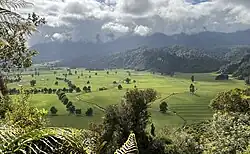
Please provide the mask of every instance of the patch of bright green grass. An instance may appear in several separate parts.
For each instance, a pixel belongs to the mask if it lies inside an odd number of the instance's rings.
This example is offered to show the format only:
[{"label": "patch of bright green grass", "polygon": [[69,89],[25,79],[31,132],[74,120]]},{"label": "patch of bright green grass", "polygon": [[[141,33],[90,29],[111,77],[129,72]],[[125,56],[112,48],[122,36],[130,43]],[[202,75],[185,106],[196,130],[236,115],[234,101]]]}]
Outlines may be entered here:
[{"label": "patch of bright green grass", "polygon": [[[87,71],[78,69],[78,75],[74,74],[74,70],[72,70],[73,75],[68,77],[71,81],[82,89],[84,86],[88,86],[86,81],[90,81],[89,85],[93,88],[91,93],[78,93],[66,94],[76,107],[82,110],[82,116],[69,116],[64,105],[58,100],[56,94],[37,94],[32,96],[31,100],[33,105],[39,108],[44,108],[48,110],[54,105],[58,110],[58,116],[49,116],[50,124],[52,126],[57,126],[61,127],[64,126],[82,128],[87,128],[90,122],[101,122],[104,115],[103,111],[100,107],[105,108],[110,105],[120,103],[121,99],[127,90],[132,88],[136,85],[138,89],[152,88],[158,91],[159,95],[159,99],[152,103],[149,109],[152,116],[152,120],[157,128],[162,128],[165,126],[170,126],[177,127],[183,125],[183,120],[171,112],[170,111],[165,114],[159,113],[159,105],[163,99],[173,93],[177,93],[165,100],[169,105],[169,109],[176,112],[189,123],[201,121],[212,117],[212,112],[208,106],[211,100],[218,92],[235,88],[245,88],[243,81],[232,79],[225,81],[215,81],[214,79],[216,75],[212,73],[178,73],[173,77],[163,76],[151,74],[148,72],[139,72],[131,71],[131,76],[129,77],[125,70],[118,70],[116,75],[114,70],[109,72],[109,76],[105,71],[92,71],[90,73]],[[63,81],[59,81],[59,86],[54,86],[56,76],[63,77],[62,73],[66,73],[66,69],[65,71],[57,71],[57,75],[54,75],[53,71],[40,71],[40,77],[36,76],[37,84],[35,87],[40,88],[63,88],[68,86]],[[131,84],[121,83],[123,87],[123,90],[118,90],[116,85],[113,84],[113,80],[118,82],[128,77],[132,79]],[[194,84],[197,89],[196,95],[191,95],[189,92],[189,86],[191,83],[191,75],[195,75],[195,80]],[[32,78],[31,75],[24,75],[21,84],[26,88],[30,87],[29,82]],[[95,111],[93,117],[89,117],[85,116],[85,112],[90,106]],[[99,87],[107,87],[108,91],[99,91]],[[9,87],[16,87],[19,85],[14,83],[9,85]],[[81,72],[83,72],[83,76],[80,76]],[[88,78],[90,74],[92,78]],[[136,79],[136,83],[132,82]]]}]

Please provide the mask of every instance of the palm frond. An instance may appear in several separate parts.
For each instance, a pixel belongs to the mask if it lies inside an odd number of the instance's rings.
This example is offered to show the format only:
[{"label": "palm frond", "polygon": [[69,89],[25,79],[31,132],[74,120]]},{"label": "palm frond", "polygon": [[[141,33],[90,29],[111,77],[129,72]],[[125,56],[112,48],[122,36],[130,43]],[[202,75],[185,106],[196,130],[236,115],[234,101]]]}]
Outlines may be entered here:
[{"label": "palm frond", "polygon": [[120,149],[117,149],[115,153],[113,154],[137,154],[139,153],[137,144],[135,134],[133,133],[131,133],[128,138],[128,139]]},{"label": "palm frond", "polygon": [[[56,153],[60,154],[67,153],[83,154],[87,154],[86,150],[89,145],[90,146],[96,144],[96,140],[93,134],[93,132],[85,130],[70,129],[58,128],[46,128],[34,130],[30,132],[22,132],[21,129],[6,127],[0,127],[0,153],[25,153],[29,154],[30,153]],[[91,141],[90,145],[85,143],[86,140]]]},{"label": "palm frond", "polygon": [[23,0],[0,0],[0,26],[7,22],[10,23],[17,23],[21,21],[22,19],[23,21],[23,19],[20,14],[16,13],[17,12],[12,11],[12,9],[16,10],[16,9],[25,7],[29,5],[32,5],[32,3],[27,2]]}]

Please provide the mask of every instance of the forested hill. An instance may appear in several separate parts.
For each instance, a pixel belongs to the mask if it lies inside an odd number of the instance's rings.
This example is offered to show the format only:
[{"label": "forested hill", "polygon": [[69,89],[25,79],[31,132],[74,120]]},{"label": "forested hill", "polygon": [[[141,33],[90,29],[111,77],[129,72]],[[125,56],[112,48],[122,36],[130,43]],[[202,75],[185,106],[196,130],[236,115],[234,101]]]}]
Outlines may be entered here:
[{"label": "forested hill", "polygon": [[181,46],[170,46],[172,47],[156,48],[150,48],[142,47],[127,51],[127,52],[118,53],[99,61],[102,66],[116,68],[127,68],[141,70],[149,70],[163,73],[180,72],[207,72],[216,71],[224,64],[227,62],[212,57],[204,52],[203,50],[194,48],[189,48]]},{"label": "forested hill", "polygon": [[[204,32],[190,35],[184,34],[179,34],[170,36],[160,33],[156,33],[150,36],[130,36],[122,37],[110,42],[102,43],[96,43],[76,42],[68,41],[60,42],[58,41],[37,44],[31,47],[31,49],[36,49],[40,54],[33,59],[34,63],[39,63],[43,61],[51,61],[62,60],[68,65],[80,65],[84,66],[86,61],[94,61],[98,59],[114,53],[122,52],[143,46],[146,46],[150,48],[158,48],[175,45],[180,45],[188,47],[195,48],[209,49],[214,47],[242,45],[250,45],[250,41],[249,39],[250,33],[250,29],[245,31],[240,31],[232,33],[208,32]],[[81,62],[78,59],[82,59],[81,63],[75,63],[75,61]]]}]

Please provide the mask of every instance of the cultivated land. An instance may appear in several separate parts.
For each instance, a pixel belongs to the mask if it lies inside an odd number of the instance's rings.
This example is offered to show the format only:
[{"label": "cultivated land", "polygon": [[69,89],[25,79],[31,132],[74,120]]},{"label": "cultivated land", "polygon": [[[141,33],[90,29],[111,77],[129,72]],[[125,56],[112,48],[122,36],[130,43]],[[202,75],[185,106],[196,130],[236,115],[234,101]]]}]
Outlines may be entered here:
[{"label": "cultivated land", "polygon": [[[127,89],[134,88],[135,84],[139,89],[152,88],[159,92],[159,99],[152,103],[149,110],[152,116],[152,120],[157,128],[163,128],[164,126],[179,127],[184,123],[180,117],[170,112],[163,114],[159,112],[159,105],[162,100],[167,97],[165,100],[168,104],[171,111],[175,111],[189,123],[196,122],[207,119],[212,118],[212,113],[208,106],[210,101],[218,92],[235,88],[244,88],[245,86],[243,81],[231,79],[227,81],[214,81],[216,74],[211,73],[199,74],[177,73],[174,77],[164,76],[147,72],[142,72],[130,71],[132,76],[128,76],[127,70],[117,70],[117,75],[114,70],[109,70],[109,74],[104,71],[92,71],[90,72],[83,69],[77,69],[78,73],[77,75],[74,74],[75,70],[71,69],[73,75],[66,77],[70,80],[78,87],[82,88],[87,85],[87,81],[90,81],[92,92],[88,93],[80,92],[82,93],[65,93],[71,102],[78,108],[82,109],[82,116],[69,115],[65,107],[58,98],[56,94],[35,94],[31,96],[31,101],[33,105],[39,108],[44,108],[48,110],[54,105],[58,110],[57,116],[49,116],[50,126],[55,126],[64,127],[62,126],[81,128],[87,128],[90,122],[101,122],[104,115],[103,109],[109,105],[116,104],[120,102]],[[54,70],[50,71],[39,71],[40,76],[34,76],[37,82],[36,88],[68,88],[67,84],[63,81],[58,81],[60,85],[55,85],[56,77],[63,77],[62,74],[68,72],[66,70],[57,70],[57,74],[54,76]],[[8,84],[8,88],[20,88],[19,85],[22,85],[26,88],[30,88],[30,80],[32,80],[31,74],[35,72],[24,72],[21,83],[14,83]],[[189,86],[191,83],[190,75],[194,75],[196,80],[195,85],[198,90],[194,96],[189,93]],[[127,77],[131,78],[131,84],[121,83],[123,87],[123,90],[118,90],[117,85],[113,85],[113,81],[121,82]],[[95,111],[92,117],[85,116],[85,111],[91,107]],[[102,87],[106,87],[109,89],[105,91],[98,91]],[[81,76],[81,72],[83,72],[83,76]],[[92,78],[88,78],[90,74]],[[132,82],[136,79],[136,83]]]}]

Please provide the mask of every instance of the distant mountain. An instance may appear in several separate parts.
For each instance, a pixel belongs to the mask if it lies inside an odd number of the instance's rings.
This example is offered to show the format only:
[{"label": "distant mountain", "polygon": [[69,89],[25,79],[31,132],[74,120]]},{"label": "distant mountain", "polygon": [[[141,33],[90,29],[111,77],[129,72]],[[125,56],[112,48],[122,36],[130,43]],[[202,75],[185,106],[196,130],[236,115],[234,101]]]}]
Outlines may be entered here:
[{"label": "distant mountain", "polygon": [[226,53],[223,58],[225,59],[223,60],[230,62],[220,68],[220,72],[228,74],[233,74],[233,76],[238,78],[240,79],[244,79],[244,77],[246,77],[250,76],[250,47],[234,47],[236,48],[232,48],[230,52]]},{"label": "distant mountain", "polygon": [[250,33],[250,30],[240,31],[233,33],[206,32],[191,35],[183,34],[168,36],[164,34],[160,33],[156,33],[150,36],[128,36],[120,38],[111,42],[99,44],[92,43],[74,42],[67,41],[63,42],[51,42],[47,43],[37,44],[30,48],[38,50],[41,53],[32,60],[37,63],[49,61],[61,60],[61,65],[78,66],[88,66],[95,61],[98,61],[98,59],[103,58],[110,54],[122,52],[143,46],[146,46],[150,48],[158,48],[175,45],[180,45],[188,47],[206,49],[217,48],[221,47],[239,45],[250,45],[250,38],[249,40]]}]

